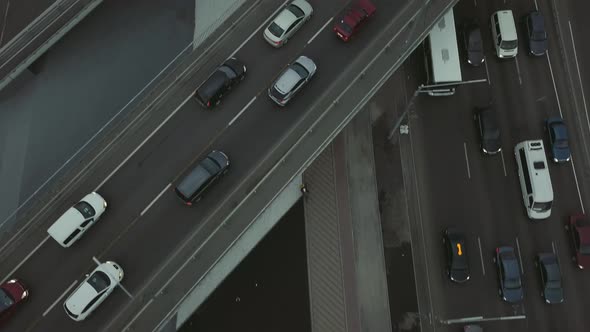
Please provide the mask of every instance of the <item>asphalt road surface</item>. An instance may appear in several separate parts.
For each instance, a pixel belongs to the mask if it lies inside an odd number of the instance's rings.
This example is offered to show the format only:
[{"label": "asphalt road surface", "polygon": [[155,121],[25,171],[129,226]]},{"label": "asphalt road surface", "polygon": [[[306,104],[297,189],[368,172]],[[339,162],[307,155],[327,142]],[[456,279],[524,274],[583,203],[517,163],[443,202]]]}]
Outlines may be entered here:
[{"label": "asphalt road surface", "polygon": [[[501,1],[482,2],[462,1],[454,8],[457,23],[475,16],[480,22],[485,45],[486,66],[471,68],[462,60],[463,79],[488,78],[489,82],[459,86],[456,96],[445,98],[419,96],[416,100],[416,109],[410,118],[410,133],[419,197],[413,204],[419,204],[421,213],[417,222],[423,226],[424,262],[418,262],[427,266],[428,282],[417,286],[427,292],[432,306],[432,324],[423,322],[429,329],[437,331],[458,331],[461,324],[446,325],[455,319],[481,317],[491,320],[480,324],[486,331],[587,331],[590,321],[585,309],[590,305],[588,297],[590,275],[585,271],[581,271],[572,263],[569,238],[564,230],[564,223],[569,215],[585,211],[588,194],[586,142],[588,136],[585,124],[577,121],[579,117],[585,118],[584,108],[574,108],[569,81],[577,82],[577,72],[567,73],[550,1],[537,1],[539,8],[545,15],[550,39],[548,56],[535,58],[527,56],[522,24],[518,24],[519,36],[519,54],[516,59],[500,60],[495,56],[488,26],[489,17],[496,9],[512,9],[519,19],[535,7],[535,2],[513,1],[505,4]],[[523,207],[513,150],[516,143],[528,139],[544,139],[547,147],[546,134],[543,129],[543,119],[561,114],[569,125],[574,161],[563,165],[549,164],[555,198],[550,219],[534,222],[527,218]],[[525,300],[515,305],[504,303],[498,295],[497,270],[492,260],[495,248],[503,245],[514,246],[522,266]],[[445,259],[442,242],[442,232],[449,226],[459,227],[467,236],[467,250],[472,273],[472,279],[463,285],[451,284],[444,272]],[[565,290],[565,303],[547,306],[541,297],[540,278],[532,260],[537,253],[554,251],[559,257]],[[473,107],[486,105],[491,102],[498,112],[502,137],[503,154],[484,157],[479,148],[479,141],[473,117]],[[417,86],[425,77],[420,63],[421,51],[414,53],[416,66],[413,75]],[[573,30],[573,36],[581,36],[583,29],[579,31]],[[520,319],[501,321],[500,317]],[[578,54],[578,61],[584,61],[584,57]],[[582,74],[584,83],[588,76]]]},{"label": "asphalt road surface", "polygon": [[[216,65],[240,47],[235,56],[248,65],[248,77],[213,111],[204,111],[192,98],[177,109],[167,122],[158,118],[150,119],[162,124],[161,128],[135,152],[131,142],[116,149],[110,158],[99,161],[103,167],[85,177],[76,188],[39,214],[27,241],[3,253],[2,274],[18,276],[31,285],[31,299],[13,318],[7,327],[17,330],[44,331],[49,327],[64,330],[104,330],[121,307],[130,301],[129,295],[118,289],[86,322],[76,323],[67,318],[61,307],[64,298],[94,265],[93,256],[100,260],[115,260],[126,272],[123,285],[135,298],[143,285],[191,230],[205,226],[209,216],[223,203],[223,199],[246,177],[277,140],[327,88],[392,17],[386,14],[375,16],[364,28],[355,41],[345,45],[333,35],[330,24],[332,17],[342,9],[344,3],[314,2],[314,16],[283,49],[276,50],[266,44],[259,31],[236,31],[244,36],[245,44],[226,45],[227,53],[211,55],[205,67],[199,69],[192,85],[180,87],[177,93],[189,97],[196,86],[206,78]],[[45,235],[46,228],[71,204],[96,187],[109,202],[109,208],[98,224],[89,231],[74,248],[63,249]],[[232,170],[195,207],[188,208],[180,203],[171,190],[181,176],[211,149],[219,149],[227,153],[232,161]],[[318,74],[285,108],[279,109],[265,94],[270,83],[282,69],[300,54],[304,54],[315,60],[318,66]],[[248,26],[257,27],[278,8],[278,4],[265,4],[246,18]],[[374,1],[381,13],[393,13],[404,4],[396,2]],[[121,163],[129,155],[128,161]]]}]

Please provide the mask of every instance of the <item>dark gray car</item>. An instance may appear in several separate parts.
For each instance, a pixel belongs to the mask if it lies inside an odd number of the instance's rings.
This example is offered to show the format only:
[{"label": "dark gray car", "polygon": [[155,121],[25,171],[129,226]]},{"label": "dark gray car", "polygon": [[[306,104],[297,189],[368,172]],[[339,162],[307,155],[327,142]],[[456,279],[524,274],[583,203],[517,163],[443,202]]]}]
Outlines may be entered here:
[{"label": "dark gray car", "polygon": [[546,53],[548,46],[547,37],[547,33],[545,28],[544,19],[543,15],[538,11],[533,11],[526,16],[525,25],[526,23],[527,36],[529,47],[529,52],[531,55],[538,56],[544,55]]},{"label": "dark gray car", "polygon": [[290,99],[312,78],[318,68],[311,59],[305,56],[300,56],[281,73],[277,79],[268,90],[268,94],[271,99],[280,106],[285,106]]},{"label": "dark gray car", "polygon": [[496,112],[493,108],[489,107],[483,108],[475,108],[475,117],[478,127],[480,138],[482,151],[486,154],[492,155],[501,151],[501,139]]},{"label": "dark gray car", "polygon": [[220,177],[226,173],[230,164],[229,160],[226,154],[220,151],[214,150],[204,159],[188,174],[186,176],[175,189],[175,191],[179,198],[189,206],[194,202],[199,201],[202,197],[203,193]]},{"label": "dark gray car", "polygon": [[537,255],[536,262],[541,277],[542,285],[542,295],[548,304],[560,303],[564,301],[564,297],[561,274],[559,264],[556,255],[553,253],[542,253]]},{"label": "dark gray car", "polygon": [[468,63],[474,66],[478,66],[482,64],[485,59],[483,47],[482,37],[479,25],[476,20],[473,19],[463,24],[462,34],[463,36],[463,47],[465,51],[467,60]]},{"label": "dark gray car", "polygon": [[201,105],[207,108],[211,108],[219,104],[224,94],[228,93],[235,85],[244,79],[247,69],[245,65],[235,58],[230,58],[221,65],[215,71],[195,92],[194,96]]},{"label": "dark gray car", "polygon": [[503,300],[510,303],[517,303],[523,300],[523,292],[520,269],[519,263],[515,255],[514,248],[507,246],[496,248],[496,253],[494,260],[497,266],[500,285],[499,293]]}]

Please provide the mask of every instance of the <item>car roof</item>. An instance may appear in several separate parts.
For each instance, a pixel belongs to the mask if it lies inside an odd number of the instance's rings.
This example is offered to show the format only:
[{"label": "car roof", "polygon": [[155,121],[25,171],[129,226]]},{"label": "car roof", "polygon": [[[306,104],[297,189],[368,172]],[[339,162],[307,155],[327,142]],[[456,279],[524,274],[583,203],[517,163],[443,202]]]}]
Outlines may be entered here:
[{"label": "car roof", "polygon": [[531,19],[532,27],[534,31],[543,31],[545,30],[544,19],[543,15],[538,11],[532,11],[529,16]]},{"label": "car roof", "polygon": [[229,79],[226,74],[221,71],[217,68],[213,74],[198,88],[197,92],[200,98],[205,102],[207,102],[220,88],[224,86]]},{"label": "car roof", "polygon": [[541,261],[545,267],[545,269],[547,272],[547,280],[552,281],[556,280],[560,280],[561,276],[561,275],[557,259],[554,254],[543,254],[540,258]]},{"label": "car roof", "polygon": [[290,26],[297,18],[291,11],[287,9],[288,6],[279,13],[279,14],[274,20],[273,22],[278,25],[281,29],[286,30],[290,27]]},{"label": "car roof", "polygon": [[178,191],[187,198],[192,196],[196,190],[198,190],[212,175],[202,164],[203,161],[197,165],[183,180],[177,187]]},{"label": "car roof", "polygon": [[496,113],[494,109],[490,108],[484,108],[479,111],[480,116],[482,120],[482,122],[484,129],[489,130],[494,130],[498,129],[498,125]]},{"label": "car roof", "polygon": [[586,244],[586,245],[590,244],[590,226],[584,226],[580,227],[577,227],[577,229],[581,244]]},{"label": "car roof", "polygon": [[498,19],[498,23],[502,32],[502,40],[518,40],[515,24],[514,18],[512,10],[502,10],[496,12]]},{"label": "car roof", "polygon": [[284,94],[288,93],[292,90],[295,85],[301,78],[299,74],[289,66],[278,79],[275,84],[275,88],[280,92]]}]

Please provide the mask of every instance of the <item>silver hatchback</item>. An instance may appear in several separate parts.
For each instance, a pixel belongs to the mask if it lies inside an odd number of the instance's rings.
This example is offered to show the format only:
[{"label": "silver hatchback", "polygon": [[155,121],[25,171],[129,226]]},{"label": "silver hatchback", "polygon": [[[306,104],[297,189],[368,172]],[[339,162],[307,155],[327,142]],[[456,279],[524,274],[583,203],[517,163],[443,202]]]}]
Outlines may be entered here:
[{"label": "silver hatchback", "polygon": [[294,33],[300,29],[302,25],[310,19],[313,13],[313,9],[309,3],[304,0],[294,0],[278,14],[269,26],[264,31],[263,35],[266,41],[274,47],[278,48],[284,45],[292,37]]},{"label": "silver hatchback", "polygon": [[300,56],[281,73],[277,79],[268,90],[268,94],[271,99],[280,106],[285,106],[290,99],[311,79],[316,72],[317,67],[311,59],[305,56]]}]

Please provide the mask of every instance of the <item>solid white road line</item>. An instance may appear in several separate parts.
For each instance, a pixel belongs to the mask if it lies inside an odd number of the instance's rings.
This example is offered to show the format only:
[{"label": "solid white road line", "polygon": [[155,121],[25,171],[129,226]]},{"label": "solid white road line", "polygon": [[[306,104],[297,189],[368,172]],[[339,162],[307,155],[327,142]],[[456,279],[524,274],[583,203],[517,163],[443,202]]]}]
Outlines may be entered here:
[{"label": "solid white road line", "polygon": [[92,257],[93,261],[97,264],[97,266],[101,264],[101,262],[94,256]]},{"label": "solid white road line", "polygon": [[552,249],[553,253],[557,255],[557,250],[555,244],[555,242],[553,241],[551,242],[552,246]]},{"label": "solid white road line", "polygon": [[485,269],[483,257],[481,243],[480,237],[479,236],[477,237],[479,250],[481,265],[483,274],[485,277]]},{"label": "solid white road line", "polygon": [[319,33],[323,31],[326,26],[333,20],[333,17],[330,17],[325,24],[313,35],[307,43],[308,46],[316,37]]},{"label": "solid white road line", "polygon": [[538,5],[537,0],[534,0],[535,8],[538,12]]},{"label": "solid white road line", "polygon": [[8,275],[4,277],[1,283],[3,283],[11,277],[14,273],[17,270],[34,254],[50,237],[48,234],[47,237],[40,242],[21,262],[12,270],[10,271]]},{"label": "solid white road line", "polygon": [[515,57],[515,62],[518,76],[519,84],[522,85],[522,82],[520,70],[519,66],[518,59],[519,58]]},{"label": "solid white road line", "polygon": [[549,52],[546,52],[546,58],[549,66],[551,78],[552,78],[552,82],[557,102],[559,113],[562,118],[563,118],[562,108],[561,108],[559,96],[557,90],[551,63],[550,59]]},{"label": "solid white road line", "polygon": [[156,201],[170,188],[172,184],[170,182],[146,207],[145,209],[141,211],[140,216],[143,216]]},{"label": "solid white road line", "polygon": [[487,58],[483,57],[485,58],[484,63],[486,71],[486,75],[489,85],[491,86],[492,82],[491,84],[490,74],[489,76],[489,71],[487,63]]},{"label": "solid white road line", "polygon": [[582,89],[580,89],[582,96],[587,122],[588,127],[590,130],[590,119],[588,113],[587,105],[584,90],[580,72],[577,54],[575,43],[573,35],[573,32],[570,21],[568,21],[569,28],[570,32],[570,36],[573,48],[574,53],[574,57],[576,65],[580,87]]},{"label": "solid white road line", "polygon": [[500,153],[502,162],[503,170],[505,177],[507,176],[506,168],[505,163],[505,161],[503,155],[503,150],[501,150]]},{"label": "solid white road line", "polygon": [[2,29],[0,33],[0,48],[2,45],[3,39],[6,25],[7,23],[7,16],[10,4],[10,1],[8,1],[7,4],[5,11],[3,23]]},{"label": "solid white road line", "polygon": [[520,264],[521,274],[524,275],[523,264],[521,253],[518,237],[516,237],[516,242],[518,254],[520,262]]},{"label": "solid white road line", "polygon": [[174,111],[154,130],[120,163],[98,186],[94,190],[95,192],[99,190],[127,161],[150,139],[155,135],[158,130],[162,127],[182,108],[186,102],[192,98],[192,93],[184,101],[180,103]]},{"label": "solid white road line", "polygon": [[[267,25],[270,20],[275,17],[279,10],[283,9],[290,0],[287,0],[281,4],[263,23],[259,25],[257,29],[253,31],[253,33],[242,42],[231,54],[228,58],[230,58],[234,56],[253,36],[257,34],[262,27]],[[243,15],[237,19],[236,22],[242,21],[241,20]],[[254,6],[251,6],[248,11],[246,9],[245,13],[249,12],[249,10]]]},{"label": "solid white road line", "polygon": [[579,201],[582,212],[583,213],[585,214],[585,210],[583,202],[581,195],[581,193],[577,177],[577,174],[575,169],[574,158],[572,155],[571,158],[570,162],[572,163],[572,167],[571,168],[573,173],[577,191],[579,199]]},{"label": "solid white road line", "polygon": [[254,96],[242,109],[228,124],[228,126],[231,126],[242,114],[256,99],[256,96]]},{"label": "solid white road line", "polygon": [[464,142],[464,151],[466,163],[467,170],[467,174],[469,179],[471,178],[470,173],[470,169],[468,157],[467,153],[466,142]]},{"label": "solid white road line", "polygon": [[42,316],[45,317],[49,311],[51,311],[54,306],[72,289],[70,288],[73,288],[77,282],[77,280],[74,280],[72,284],[53,302],[43,313]]}]

